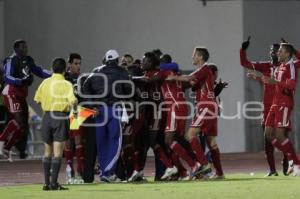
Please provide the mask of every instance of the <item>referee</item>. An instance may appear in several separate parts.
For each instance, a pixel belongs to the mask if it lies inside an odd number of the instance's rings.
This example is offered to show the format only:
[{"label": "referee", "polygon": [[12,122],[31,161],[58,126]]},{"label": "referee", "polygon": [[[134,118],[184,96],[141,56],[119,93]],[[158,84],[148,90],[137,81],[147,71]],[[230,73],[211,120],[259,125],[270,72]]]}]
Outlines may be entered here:
[{"label": "referee", "polygon": [[[44,170],[45,182],[42,190],[67,190],[67,188],[62,187],[57,181],[60,168],[64,145],[64,142],[68,139],[69,123],[68,114],[69,116],[70,106],[73,106],[75,114],[77,111],[77,100],[74,95],[72,84],[64,79],[64,75],[66,68],[66,61],[62,58],[56,58],[52,64],[53,75],[49,78],[43,81],[39,87],[35,95],[34,100],[41,105],[44,112],[42,123],[42,138],[45,148],[44,156],[42,161]],[[52,168],[51,181],[50,180],[50,171]]]}]

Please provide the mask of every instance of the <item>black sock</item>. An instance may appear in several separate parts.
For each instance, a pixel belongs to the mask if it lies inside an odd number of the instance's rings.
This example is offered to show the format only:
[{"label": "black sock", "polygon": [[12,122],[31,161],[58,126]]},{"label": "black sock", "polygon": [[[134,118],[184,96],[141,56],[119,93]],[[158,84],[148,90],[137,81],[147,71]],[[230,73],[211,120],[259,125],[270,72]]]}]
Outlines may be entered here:
[{"label": "black sock", "polygon": [[50,177],[51,163],[51,159],[53,158],[49,157],[43,157],[42,161],[44,173],[45,181],[45,185],[49,185],[50,183]]},{"label": "black sock", "polygon": [[61,163],[61,158],[53,158],[52,161],[52,170],[51,181],[51,185],[57,185],[57,182],[60,169]]}]

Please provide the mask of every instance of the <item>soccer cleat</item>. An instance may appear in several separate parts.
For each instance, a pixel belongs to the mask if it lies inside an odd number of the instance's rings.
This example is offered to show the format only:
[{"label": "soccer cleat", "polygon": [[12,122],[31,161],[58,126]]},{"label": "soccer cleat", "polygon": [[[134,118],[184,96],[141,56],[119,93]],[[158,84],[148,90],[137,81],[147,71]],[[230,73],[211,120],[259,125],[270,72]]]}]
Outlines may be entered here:
[{"label": "soccer cleat", "polygon": [[193,177],[199,174],[206,174],[211,172],[211,164],[209,163],[205,165],[201,165],[200,168],[199,166],[197,170],[192,173],[192,175]]},{"label": "soccer cleat", "polygon": [[127,180],[123,180],[117,177],[116,178],[114,182],[117,183],[127,183],[128,181]]},{"label": "soccer cleat", "polygon": [[215,174],[211,175],[208,179],[213,180],[221,180],[225,179],[225,176],[224,175],[220,175]]},{"label": "soccer cleat", "polygon": [[68,190],[68,188],[64,187],[57,183],[55,185],[51,185],[50,188],[52,190]]},{"label": "soccer cleat", "polygon": [[164,174],[161,178],[161,180],[165,180],[172,176],[173,175],[178,173],[178,169],[174,166],[172,168],[168,168],[166,169]]},{"label": "soccer cleat", "polygon": [[131,176],[128,180],[128,182],[132,182],[137,180],[138,179],[143,177],[143,172],[142,171],[138,171],[134,170]]},{"label": "soccer cleat", "polygon": [[43,184],[42,190],[47,191],[51,190],[50,186],[45,184],[44,186]]},{"label": "soccer cleat", "polygon": [[300,175],[300,165],[294,165],[293,168],[293,176],[294,176],[297,177],[295,176],[299,177]]},{"label": "soccer cleat", "polygon": [[117,177],[115,176],[117,175],[112,175],[110,176],[101,176],[101,180],[100,178],[101,182],[103,182],[110,183],[115,182]]},{"label": "soccer cleat", "polygon": [[278,176],[278,175],[277,171],[271,171],[267,173],[264,177]]},{"label": "soccer cleat", "polygon": [[81,179],[74,178],[73,183],[74,184],[84,184],[84,181]]},{"label": "soccer cleat", "polygon": [[178,178],[178,181],[190,181],[191,179],[189,175],[185,176],[183,176]]}]

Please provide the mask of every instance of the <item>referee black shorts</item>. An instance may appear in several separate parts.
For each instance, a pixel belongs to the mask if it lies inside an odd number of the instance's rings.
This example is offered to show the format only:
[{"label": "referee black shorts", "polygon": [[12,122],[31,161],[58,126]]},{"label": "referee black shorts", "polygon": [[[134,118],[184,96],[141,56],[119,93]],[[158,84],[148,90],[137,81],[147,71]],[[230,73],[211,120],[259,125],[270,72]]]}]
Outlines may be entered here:
[{"label": "referee black shorts", "polygon": [[45,113],[42,120],[42,139],[44,143],[50,144],[54,142],[54,141],[59,142],[63,142],[67,140],[68,139],[69,125],[69,114],[70,113],[53,111],[54,112],[45,112]]}]

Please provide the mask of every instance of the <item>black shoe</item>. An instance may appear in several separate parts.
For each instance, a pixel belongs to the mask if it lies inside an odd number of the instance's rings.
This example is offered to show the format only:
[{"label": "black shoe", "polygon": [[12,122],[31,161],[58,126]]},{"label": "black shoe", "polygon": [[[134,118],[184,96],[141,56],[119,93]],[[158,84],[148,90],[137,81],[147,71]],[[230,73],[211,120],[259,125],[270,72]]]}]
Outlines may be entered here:
[{"label": "black shoe", "polygon": [[20,152],[19,157],[21,159],[26,159],[28,155],[26,152]]},{"label": "black shoe", "polygon": [[290,175],[288,173],[289,163],[287,159],[286,159],[282,161],[283,173],[286,177],[287,176]]},{"label": "black shoe", "polygon": [[58,184],[52,185],[51,186],[51,190],[70,190],[68,188],[64,187],[57,183]]},{"label": "black shoe", "polygon": [[271,171],[264,176],[264,177],[277,176],[278,176],[278,175],[277,171]]},{"label": "black shoe", "polygon": [[211,172],[212,171],[211,168],[211,164],[209,163],[205,165],[201,165],[192,175],[193,177],[199,174],[206,174]]},{"label": "black shoe", "polygon": [[49,185],[45,185],[47,184],[43,185],[43,186],[42,190],[47,191],[51,190]]}]

